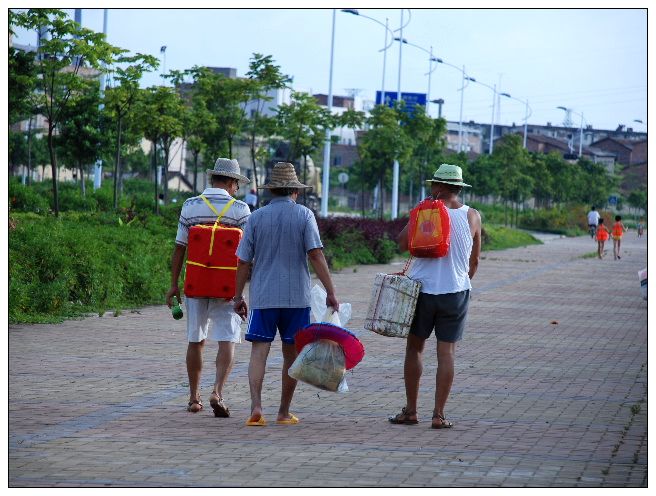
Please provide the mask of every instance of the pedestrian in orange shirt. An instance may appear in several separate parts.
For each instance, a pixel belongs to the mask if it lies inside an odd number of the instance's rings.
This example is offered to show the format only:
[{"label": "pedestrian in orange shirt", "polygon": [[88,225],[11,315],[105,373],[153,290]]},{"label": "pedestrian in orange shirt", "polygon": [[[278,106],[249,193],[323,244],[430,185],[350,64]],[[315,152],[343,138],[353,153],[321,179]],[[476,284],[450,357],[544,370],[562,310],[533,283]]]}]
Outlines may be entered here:
[{"label": "pedestrian in orange shirt", "polygon": [[606,226],[602,223],[604,222],[603,218],[599,218],[596,234],[596,238],[598,242],[598,255],[599,259],[602,259],[604,254],[604,247],[605,241],[609,239],[610,232]]},{"label": "pedestrian in orange shirt", "polygon": [[614,258],[615,260],[620,259],[620,249],[621,241],[623,234],[627,229],[626,228],[621,221],[621,216],[616,214],[615,218],[615,222],[612,228],[611,234],[613,239],[613,246]]}]

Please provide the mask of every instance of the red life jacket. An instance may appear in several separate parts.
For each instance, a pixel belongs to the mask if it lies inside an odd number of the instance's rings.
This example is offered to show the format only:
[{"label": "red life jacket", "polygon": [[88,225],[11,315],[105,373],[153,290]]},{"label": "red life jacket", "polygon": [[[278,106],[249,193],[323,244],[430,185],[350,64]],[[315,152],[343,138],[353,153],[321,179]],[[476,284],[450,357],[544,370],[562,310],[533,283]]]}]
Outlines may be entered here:
[{"label": "red life jacket", "polygon": [[219,225],[220,220],[234,202],[234,198],[230,200],[219,214],[214,207],[204,196],[200,196],[217,216],[214,225],[196,225],[189,228],[188,246],[184,290],[185,296],[201,298],[232,298],[235,294],[237,262],[236,250],[243,234],[240,228],[228,227]]},{"label": "red life jacket", "polygon": [[437,258],[445,256],[448,252],[450,241],[450,218],[446,207],[443,201],[427,198],[418,204],[410,213],[410,218],[408,234],[408,243],[410,254],[415,257],[422,258]]}]

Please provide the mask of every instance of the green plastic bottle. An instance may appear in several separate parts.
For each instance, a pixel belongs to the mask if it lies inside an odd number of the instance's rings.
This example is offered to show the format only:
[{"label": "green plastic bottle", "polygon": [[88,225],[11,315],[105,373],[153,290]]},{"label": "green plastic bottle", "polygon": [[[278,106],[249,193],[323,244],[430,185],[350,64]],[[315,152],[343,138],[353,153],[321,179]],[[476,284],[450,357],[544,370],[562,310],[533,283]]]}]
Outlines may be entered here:
[{"label": "green plastic bottle", "polygon": [[172,311],[172,315],[174,319],[178,320],[182,318],[184,314],[179,302],[178,301],[176,296],[173,296],[173,302],[174,304],[171,311]]}]

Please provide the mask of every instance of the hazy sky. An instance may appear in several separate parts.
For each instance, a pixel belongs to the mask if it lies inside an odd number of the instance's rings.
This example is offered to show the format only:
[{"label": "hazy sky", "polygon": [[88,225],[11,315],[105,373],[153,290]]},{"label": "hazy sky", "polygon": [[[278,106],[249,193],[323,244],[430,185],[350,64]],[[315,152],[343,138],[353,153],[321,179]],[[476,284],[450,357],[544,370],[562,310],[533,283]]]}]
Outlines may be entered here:
[{"label": "hazy sky", "polygon": [[[557,106],[570,107],[596,128],[614,129],[620,124],[646,132],[647,113],[647,9],[415,9],[411,10],[410,21],[402,32],[405,39],[428,50],[432,45],[435,56],[466,71],[469,76],[523,101],[527,99],[532,110],[530,124],[562,124],[565,114]],[[294,77],[295,88],[328,93],[332,9],[109,9],[108,41],[130,51],[160,55],[160,46],[166,45],[166,68],[182,70],[197,65],[236,67],[238,76],[246,75],[250,56],[255,52],[271,55],[284,72]],[[385,29],[375,22],[336,10],[333,92],[337,95],[347,94],[347,89],[357,89],[365,99],[373,99],[381,83]],[[449,120],[458,121],[460,108],[461,71],[440,63],[432,75],[430,99],[444,98],[443,115]],[[428,54],[405,44],[402,51],[401,91],[426,93],[428,84]],[[490,123],[493,90],[471,81],[464,91],[463,120]],[[397,91],[400,46],[396,41],[387,52],[386,91]],[[522,123],[525,112],[524,104],[502,97],[499,123]],[[364,9],[359,12],[384,23],[387,17],[392,31],[400,26],[400,9]],[[102,32],[102,9],[83,9],[82,23],[86,27]],[[16,43],[35,44],[36,34],[22,32]],[[153,73],[144,79],[145,85],[160,84],[160,78]],[[579,126],[580,117],[572,113],[574,125]],[[431,114],[437,116],[437,105],[432,105]]]}]

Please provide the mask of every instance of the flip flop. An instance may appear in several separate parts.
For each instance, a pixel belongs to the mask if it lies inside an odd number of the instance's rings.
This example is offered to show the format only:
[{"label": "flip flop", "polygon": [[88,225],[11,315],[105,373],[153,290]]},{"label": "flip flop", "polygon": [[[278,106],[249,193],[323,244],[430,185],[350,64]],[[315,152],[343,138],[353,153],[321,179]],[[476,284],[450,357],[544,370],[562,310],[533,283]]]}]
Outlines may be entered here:
[{"label": "flip flop", "polygon": [[260,415],[261,416],[258,416],[257,420],[253,420],[254,416],[252,416],[246,421],[245,425],[248,426],[264,426],[268,425],[264,417]]},{"label": "flip flop", "polygon": [[276,424],[283,425],[292,425],[297,424],[300,422],[298,418],[293,414],[290,414],[290,418],[289,419],[279,420],[276,421]]}]

